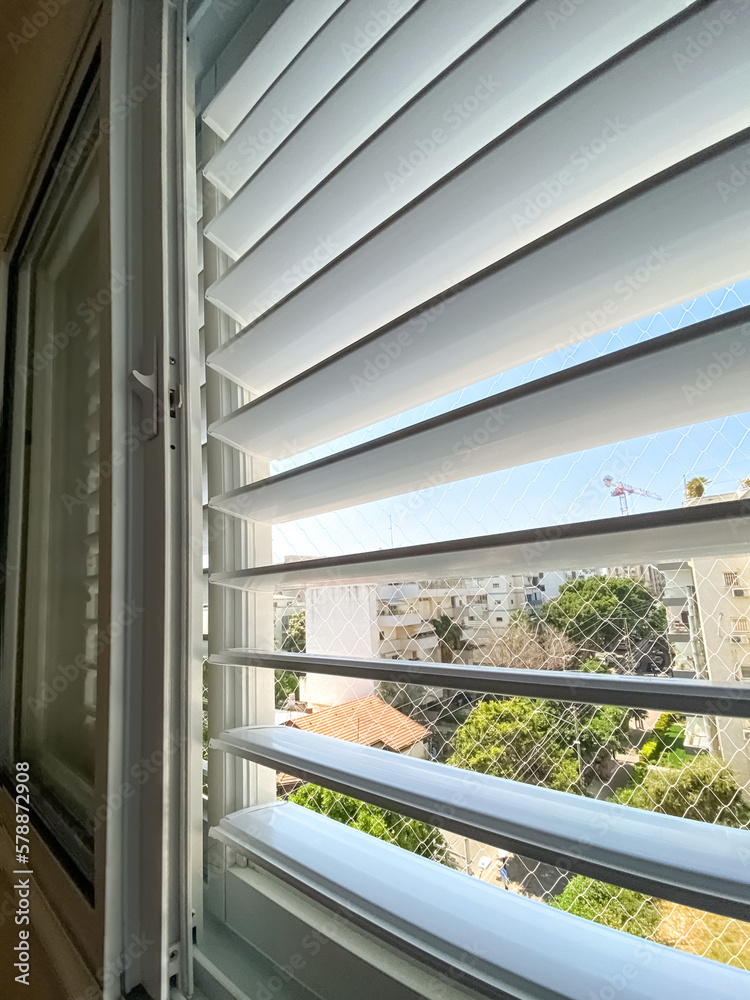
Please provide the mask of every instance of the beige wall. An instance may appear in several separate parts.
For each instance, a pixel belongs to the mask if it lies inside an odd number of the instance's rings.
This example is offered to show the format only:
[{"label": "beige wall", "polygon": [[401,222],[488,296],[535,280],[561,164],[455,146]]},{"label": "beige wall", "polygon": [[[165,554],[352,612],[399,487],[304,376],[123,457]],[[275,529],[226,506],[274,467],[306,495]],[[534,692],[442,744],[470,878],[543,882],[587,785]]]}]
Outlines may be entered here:
[{"label": "beige wall", "polygon": [[44,6],[53,14],[47,14],[38,0],[3,0],[0,4],[0,107],[3,129],[0,157],[0,252],[5,248],[34,167],[71,66],[82,43],[86,27],[99,3],[95,0],[48,0]]}]

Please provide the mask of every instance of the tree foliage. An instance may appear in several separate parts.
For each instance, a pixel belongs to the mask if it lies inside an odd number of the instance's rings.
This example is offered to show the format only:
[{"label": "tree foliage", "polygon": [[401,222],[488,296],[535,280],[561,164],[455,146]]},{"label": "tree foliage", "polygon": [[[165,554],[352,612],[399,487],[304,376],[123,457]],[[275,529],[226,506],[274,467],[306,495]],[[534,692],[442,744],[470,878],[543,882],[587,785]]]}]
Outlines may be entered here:
[{"label": "tree foliage", "polygon": [[429,623],[439,640],[439,646],[441,653],[442,662],[453,662],[454,654],[462,650],[466,642],[461,625],[445,614],[441,614],[436,619],[431,619]]},{"label": "tree foliage", "polygon": [[496,665],[516,668],[562,670],[570,667],[575,648],[572,642],[564,635],[539,618],[523,613],[513,616],[509,625],[496,639],[486,658]]},{"label": "tree foliage", "polygon": [[563,790],[576,790],[580,777],[577,742],[582,762],[592,762],[623,747],[628,717],[627,710],[577,705],[515,697],[497,701],[485,701],[476,707],[455,734],[452,742],[453,753],[448,762],[452,766]]},{"label": "tree foliage", "polygon": [[561,893],[549,900],[549,905],[595,922],[645,938],[652,937],[660,922],[660,913],[653,899],[635,891],[621,888],[583,876],[577,875],[569,882]]},{"label": "tree foliage", "polygon": [[420,855],[451,866],[451,858],[447,843],[438,829],[421,821],[403,816],[397,813],[314,784],[305,784],[290,796],[290,801],[328,817]]},{"label": "tree foliage", "polygon": [[281,646],[282,650],[288,652],[304,652],[306,648],[306,626],[305,611],[301,610],[290,617],[286,633]]},{"label": "tree foliage", "polygon": [[750,827],[750,805],[732,771],[722,760],[707,754],[700,754],[679,767],[641,769],[638,775],[639,780],[616,793],[614,801],[639,808],[726,826],[739,827]]},{"label": "tree foliage", "polygon": [[698,476],[687,481],[685,490],[687,499],[697,499],[703,496],[706,488],[710,481],[707,477],[702,476]]},{"label": "tree foliage", "polygon": [[275,707],[278,709],[285,709],[287,701],[290,696],[296,697],[298,693],[301,674],[290,671],[282,670],[275,670]]},{"label": "tree foliage", "polygon": [[546,622],[561,632],[579,647],[601,651],[613,651],[626,635],[633,641],[664,639],[668,623],[665,609],[642,584],[629,578],[594,575],[566,583],[556,598],[543,605],[540,613]]},{"label": "tree foliage", "polygon": [[377,694],[387,704],[407,714],[412,714],[426,703],[434,699],[434,693],[435,689],[421,685],[392,681],[380,681],[377,686]]}]

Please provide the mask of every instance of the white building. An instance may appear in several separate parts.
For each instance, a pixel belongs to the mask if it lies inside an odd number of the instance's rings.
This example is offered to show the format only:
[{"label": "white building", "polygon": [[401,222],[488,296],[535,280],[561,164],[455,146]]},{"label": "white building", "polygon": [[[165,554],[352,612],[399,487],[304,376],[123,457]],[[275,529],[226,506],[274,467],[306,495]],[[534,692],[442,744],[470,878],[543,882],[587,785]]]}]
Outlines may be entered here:
[{"label": "white building", "polygon": [[[705,557],[679,563],[662,564],[666,580],[663,601],[668,613],[668,637],[675,655],[673,670],[678,675],[700,677],[715,683],[750,683],[750,553],[739,553],[721,558]],[[726,761],[746,788],[750,788],[750,719],[732,719],[714,716],[688,718],[685,746],[708,750]],[[706,496],[686,501],[687,506],[732,500],[750,493],[746,490],[736,494]]]},{"label": "white building", "polygon": [[[542,573],[535,575],[475,579],[424,581],[413,583],[367,584],[309,589],[303,597],[306,616],[306,652],[371,659],[430,660],[453,659],[460,662],[471,662],[492,646],[515,612],[538,606],[545,600],[556,595],[564,579],[559,573],[545,577]],[[375,681],[308,674],[301,683],[300,699],[309,706],[331,706],[366,697],[375,691]],[[456,650],[441,642],[431,622],[444,616],[452,619],[461,628],[462,646]],[[280,594],[275,596],[276,614],[286,620],[301,607],[301,596]],[[277,621],[277,639],[280,646],[283,639],[284,624]]]},{"label": "white building", "polygon": [[[376,587],[370,583],[309,589],[306,593],[306,653],[370,659],[379,657],[380,642],[377,621],[378,605]],[[331,706],[366,697],[374,693],[376,683],[367,679],[352,679],[326,675],[307,673],[300,684],[300,699],[310,706]]]}]

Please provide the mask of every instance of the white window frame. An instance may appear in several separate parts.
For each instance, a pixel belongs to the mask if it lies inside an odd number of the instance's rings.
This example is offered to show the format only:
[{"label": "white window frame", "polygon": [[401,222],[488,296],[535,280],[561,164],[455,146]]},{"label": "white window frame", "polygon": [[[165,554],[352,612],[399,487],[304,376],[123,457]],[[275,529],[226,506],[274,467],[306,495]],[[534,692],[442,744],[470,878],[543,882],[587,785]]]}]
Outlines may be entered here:
[{"label": "white window frame", "polygon": [[[29,349],[31,274],[36,262],[27,256],[45,209],[45,195],[52,182],[56,163],[85,110],[95,76],[102,31],[100,12],[96,7],[86,24],[44,138],[0,263],[2,294],[0,298],[3,355],[5,416],[11,421],[11,433],[7,445],[11,468],[8,484],[8,512],[0,683],[0,706],[5,720],[16,719],[20,584],[19,571],[23,558],[21,525],[23,521],[24,487],[20,458],[24,451],[27,425],[24,418],[27,390],[23,379],[16,377],[18,360]],[[40,890],[36,896],[35,926],[40,939],[60,972],[62,982],[71,993],[81,993],[95,985],[94,973],[105,965],[106,859],[106,825],[94,841],[94,879],[89,889],[84,889],[68,861],[59,859],[52,835],[32,826],[29,836],[29,857],[33,857],[34,883]],[[14,870],[13,843],[5,831],[13,829],[16,811],[10,788],[0,788],[0,862],[6,871]],[[106,775],[99,761],[107,762],[109,723],[106,701],[97,715],[97,793],[103,792]],[[12,774],[15,761],[14,724],[4,727],[0,741],[0,763],[6,776]],[[101,257],[101,272],[105,286],[110,277],[106,253]],[[102,562],[100,571],[106,597],[107,566]],[[100,104],[104,101],[105,86],[99,73]],[[102,316],[102,340],[106,339],[108,317]],[[13,384],[13,395],[6,398],[7,385]],[[100,163],[100,182],[105,176]],[[100,208],[104,196],[101,183]],[[13,370],[6,370],[12,358]]]}]

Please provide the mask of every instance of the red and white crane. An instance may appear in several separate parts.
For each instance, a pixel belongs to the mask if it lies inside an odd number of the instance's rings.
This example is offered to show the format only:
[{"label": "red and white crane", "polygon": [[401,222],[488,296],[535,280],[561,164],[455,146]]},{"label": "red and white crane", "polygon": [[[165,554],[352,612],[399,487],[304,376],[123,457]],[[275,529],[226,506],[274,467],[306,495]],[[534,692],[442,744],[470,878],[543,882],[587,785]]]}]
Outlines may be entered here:
[{"label": "red and white crane", "polygon": [[622,482],[615,482],[611,476],[605,476],[603,480],[604,484],[608,487],[614,487],[611,496],[619,498],[621,515],[626,516],[629,514],[627,495],[639,495],[659,500],[663,499],[654,493]]}]

